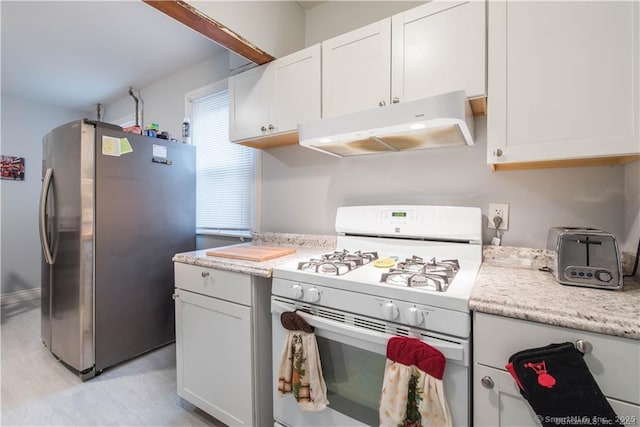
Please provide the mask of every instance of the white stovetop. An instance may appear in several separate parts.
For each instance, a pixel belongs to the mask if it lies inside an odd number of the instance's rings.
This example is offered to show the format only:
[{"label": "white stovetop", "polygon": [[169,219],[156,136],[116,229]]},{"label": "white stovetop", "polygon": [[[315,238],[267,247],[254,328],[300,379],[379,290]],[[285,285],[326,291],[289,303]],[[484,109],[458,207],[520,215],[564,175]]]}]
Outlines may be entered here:
[{"label": "white stovetop", "polygon": [[[377,251],[379,258],[395,256],[401,261],[414,255],[419,256],[427,261],[435,256],[437,260],[454,258],[459,259],[460,269],[446,291],[440,292],[419,288],[412,288],[380,282],[382,274],[389,271],[389,268],[378,268],[370,263],[339,276],[298,270],[298,260],[274,267],[273,277],[359,293],[449,309],[468,312],[468,300],[481,264],[482,246],[476,245],[437,242],[413,241],[390,239],[339,236],[336,251],[346,250]],[[319,255],[330,251],[318,252]]]}]

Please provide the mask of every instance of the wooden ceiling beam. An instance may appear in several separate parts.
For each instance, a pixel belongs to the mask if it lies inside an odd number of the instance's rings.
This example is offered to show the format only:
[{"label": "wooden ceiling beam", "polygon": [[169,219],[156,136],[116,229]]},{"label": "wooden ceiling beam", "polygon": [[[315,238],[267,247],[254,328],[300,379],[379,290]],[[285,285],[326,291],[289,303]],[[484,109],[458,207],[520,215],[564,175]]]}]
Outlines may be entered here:
[{"label": "wooden ceiling beam", "polygon": [[145,3],[198,32],[208,38],[241,56],[259,65],[272,61],[274,57],[260,49],[224,25],[216,21],[182,0],[141,0]]}]

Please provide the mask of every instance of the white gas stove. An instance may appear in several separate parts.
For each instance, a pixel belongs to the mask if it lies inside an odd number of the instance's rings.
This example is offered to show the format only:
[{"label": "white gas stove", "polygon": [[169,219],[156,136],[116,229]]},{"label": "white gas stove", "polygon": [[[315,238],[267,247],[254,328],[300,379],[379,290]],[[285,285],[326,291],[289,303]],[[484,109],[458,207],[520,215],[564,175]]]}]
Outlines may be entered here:
[{"label": "white gas stove", "polygon": [[[339,208],[336,215],[337,248],[319,253],[313,257],[274,268],[271,300],[273,360],[278,361],[288,332],[281,324],[282,313],[296,311],[315,331],[330,406],[319,412],[300,411],[294,399],[281,396],[274,397],[274,417],[277,425],[310,427],[331,425],[352,426],[378,425],[378,413],[388,340],[394,336],[414,337],[439,350],[446,359],[443,382],[454,425],[461,426],[470,425],[471,379],[471,320],[468,301],[482,258],[481,231],[481,213],[479,208],[431,206],[362,206]],[[278,378],[278,362],[274,364],[274,378]]]},{"label": "white gas stove", "polygon": [[336,216],[337,246],[335,250],[322,252],[313,257],[274,268],[271,302],[274,378],[278,378],[278,361],[288,333],[281,323],[282,313],[295,311],[314,329],[326,384],[329,407],[319,412],[300,411],[294,399],[284,396],[274,397],[274,417],[278,426],[378,425],[378,408],[384,373],[388,339],[394,336],[414,337],[439,350],[446,359],[443,382],[454,425],[470,425],[471,377],[471,317],[468,306],[469,296],[482,261],[481,226],[481,211],[477,208],[432,206],[360,206],[339,208]]},{"label": "white gas stove", "polygon": [[339,208],[336,216],[337,246],[336,251],[327,251],[302,262],[293,262],[274,269],[273,294],[311,304],[349,311],[388,321],[467,338],[470,332],[468,301],[482,258],[481,231],[481,212],[479,208],[430,206],[359,206]]}]

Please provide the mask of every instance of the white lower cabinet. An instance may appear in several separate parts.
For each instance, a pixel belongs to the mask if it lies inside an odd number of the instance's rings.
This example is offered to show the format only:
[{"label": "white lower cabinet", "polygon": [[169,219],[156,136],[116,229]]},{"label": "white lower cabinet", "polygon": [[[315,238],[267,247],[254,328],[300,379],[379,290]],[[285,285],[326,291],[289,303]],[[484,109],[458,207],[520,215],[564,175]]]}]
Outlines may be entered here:
[{"label": "white lower cabinet", "polygon": [[176,290],[174,295],[176,307],[176,354],[178,395],[228,425],[266,425],[274,423],[272,415],[270,324],[269,310],[270,280],[237,273],[184,264],[175,263]]},{"label": "white lower cabinet", "polygon": [[505,368],[510,356],[518,351],[554,343],[584,341],[590,347],[590,351],[585,354],[584,359],[591,373],[614,410],[624,425],[635,425],[640,423],[640,354],[640,341],[582,331],[573,329],[508,318],[475,312],[474,317],[474,334],[473,411],[474,427],[517,426],[540,426],[535,413],[520,393],[514,380]]}]

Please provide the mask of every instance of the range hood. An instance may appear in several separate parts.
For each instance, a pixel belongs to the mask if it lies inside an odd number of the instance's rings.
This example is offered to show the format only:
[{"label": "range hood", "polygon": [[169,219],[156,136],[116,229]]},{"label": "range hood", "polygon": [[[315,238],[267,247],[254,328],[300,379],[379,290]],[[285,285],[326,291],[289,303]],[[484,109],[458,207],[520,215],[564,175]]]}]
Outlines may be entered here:
[{"label": "range hood", "polygon": [[344,157],[368,154],[372,154],[459,145],[473,145],[474,123],[472,111],[464,91],[457,91],[426,98],[387,106],[341,116],[327,118],[297,125],[300,145],[338,157]]}]

